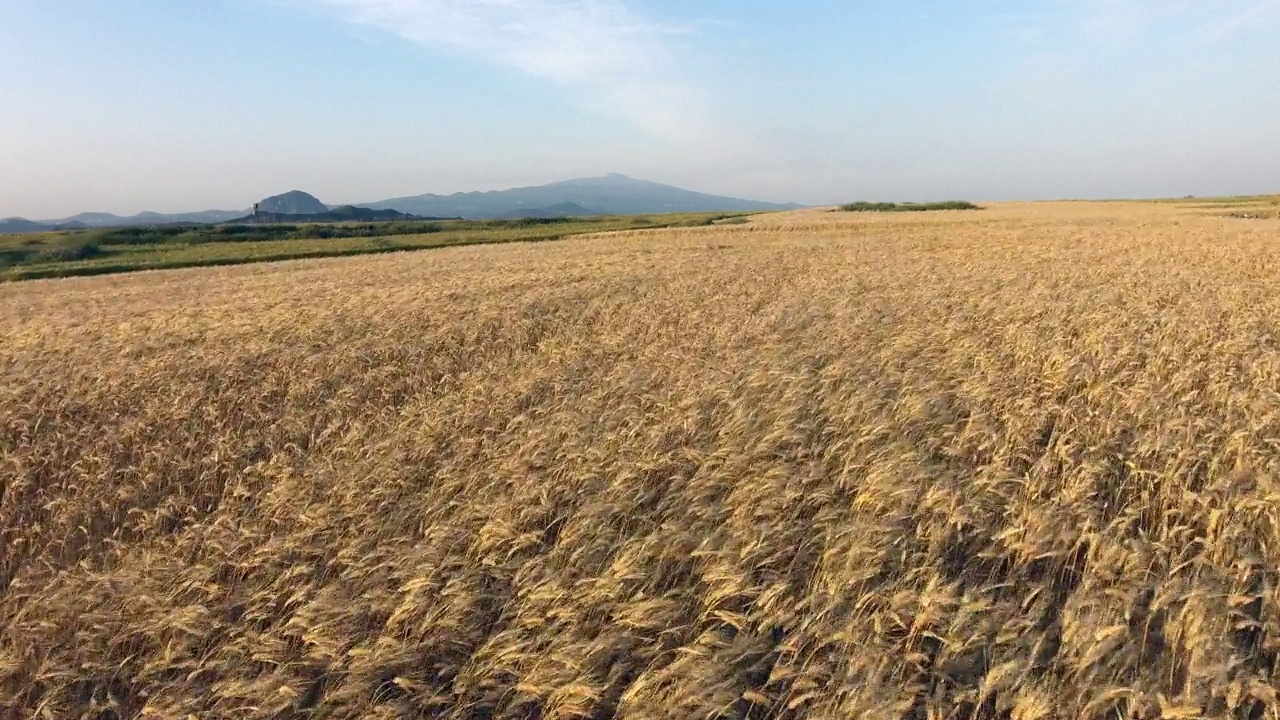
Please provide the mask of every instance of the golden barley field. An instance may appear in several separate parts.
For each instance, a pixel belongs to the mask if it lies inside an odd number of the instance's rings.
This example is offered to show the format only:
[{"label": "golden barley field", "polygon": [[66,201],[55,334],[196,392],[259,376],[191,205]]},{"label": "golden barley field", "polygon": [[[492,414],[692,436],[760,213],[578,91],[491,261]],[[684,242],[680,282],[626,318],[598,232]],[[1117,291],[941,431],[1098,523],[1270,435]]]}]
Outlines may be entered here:
[{"label": "golden barley field", "polygon": [[534,245],[469,247],[409,254],[5,284],[0,296],[0,715],[7,718],[788,718],[965,718],[1280,718],[1280,219],[1229,217],[1174,203],[997,204],[980,211],[883,215],[805,211],[756,217],[749,224],[638,232]]}]

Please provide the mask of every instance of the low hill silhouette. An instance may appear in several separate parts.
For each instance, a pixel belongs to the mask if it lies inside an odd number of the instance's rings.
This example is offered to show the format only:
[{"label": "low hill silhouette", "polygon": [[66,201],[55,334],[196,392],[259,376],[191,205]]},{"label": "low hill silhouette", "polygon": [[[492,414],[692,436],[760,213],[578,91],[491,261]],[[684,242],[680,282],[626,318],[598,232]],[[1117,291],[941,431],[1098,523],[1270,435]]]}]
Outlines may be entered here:
[{"label": "low hill silhouette", "polygon": [[537,213],[572,204],[589,211],[585,214],[619,215],[688,212],[746,212],[794,209],[800,205],[762,202],[693,192],[676,187],[632,178],[615,173],[603,177],[575,179],[539,186],[497,191],[458,193],[447,195],[428,194],[361,204],[373,208],[389,208],[416,214],[458,216],[470,219],[537,217]]},{"label": "low hill silhouette", "polygon": [[258,214],[299,215],[313,215],[326,213],[330,210],[328,206],[310,194],[299,190],[295,190],[261,200],[257,205]]},{"label": "low hill silhouette", "polygon": [[303,214],[261,212],[230,220],[220,224],[227,225],[293,223],[375,222],[381,222],[411,220],[443,220],[452,218],[416,216],[388,209],[377,210],[368,208],[346,205],[322,212]]}]

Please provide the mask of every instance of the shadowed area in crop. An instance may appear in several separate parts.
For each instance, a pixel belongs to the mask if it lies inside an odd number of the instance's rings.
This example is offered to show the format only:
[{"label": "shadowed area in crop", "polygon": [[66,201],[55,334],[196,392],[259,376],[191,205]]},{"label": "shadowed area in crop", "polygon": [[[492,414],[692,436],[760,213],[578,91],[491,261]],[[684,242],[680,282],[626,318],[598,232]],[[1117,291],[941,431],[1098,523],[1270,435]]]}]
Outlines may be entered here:
[{"label": "shadowed area in crop", "polygon": [[1280,223],[1203,215],[1170,204],[989,205],[982,213],[784,213],[743,224],[637,232],[543,244],[12,284],[0,296],[0,717],[394,718],[954,718],[1273,717],[1280,632],[1280,337]]}]

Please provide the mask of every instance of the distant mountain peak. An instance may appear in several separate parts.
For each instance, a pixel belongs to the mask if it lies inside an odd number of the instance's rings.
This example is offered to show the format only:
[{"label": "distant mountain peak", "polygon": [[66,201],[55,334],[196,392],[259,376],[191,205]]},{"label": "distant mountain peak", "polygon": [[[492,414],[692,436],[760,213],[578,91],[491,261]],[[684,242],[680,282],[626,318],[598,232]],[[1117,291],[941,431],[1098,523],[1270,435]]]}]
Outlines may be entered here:
[{"label": "distant mountain peak", "polygon": [[350,205],[344,205],[313,214],[267,212],[262,210],[260,205],[258,213],[231,219],[222,223],[229,225],[285,223],[322,223],[351,221],[368,222],[381,222],[411,219],[418,220],[433,220],[446,218],[421,218],[388,209],[377,210]]},{"label": "distant mountain peak", "polygon": [[649,181],[634,179],[618,172],[598,177],[571,179],[540,186],[515,188],[501,191],[461,192],[446,196],[430,194],[397,198],[364,204],[368,207],[393,209],[410,214],[443,217],[486,218],[541,216],[564,216],[586,213],[616,215],[689,212],[740,211],[747,212],[792,209],[800,206],[709,195]]},{"label": "distant mountain peak", "polygon": [[259,212],[270,214],[287,215],[312,215],[324,213],[329,211],[329,207],[310,194],[299,190],[294,190],[266,198],[257,203]]},{"label": "distant mountain peak", "polygon": [[[418,217],[444,218],[563,217],[587,214],[621,215],[684,212],[741,211],[747,212],[792,209],[802,206],[709,195],[612,172],[602,176],[564,180],[540,186],[473,192],[459,192],[446,196],[428,194],[361,204],[360,209],[391,209]],[[220,223],[244,218],[249,209],[162,214],[147,212],[128,217],[96,212],[82,213],[68,218],[32,221],[21,218],[0,219],[0,234],[43,231],[61,228],[155,225],[170,223]],[[352,212],[329,207],[310,194],[298,189],[260,200],[258,207],[259,213],[279,215],[282,222],[291,220],[282,216],[316,216],[332,213]]]},{"label": "distant mountain peak", "polygon": [[83,223],[75,222],[67,222],[47,223],[34,221],[20,217],[0,218],[0,234],[17,234],[24,233],[76,229],[85,227]]}]

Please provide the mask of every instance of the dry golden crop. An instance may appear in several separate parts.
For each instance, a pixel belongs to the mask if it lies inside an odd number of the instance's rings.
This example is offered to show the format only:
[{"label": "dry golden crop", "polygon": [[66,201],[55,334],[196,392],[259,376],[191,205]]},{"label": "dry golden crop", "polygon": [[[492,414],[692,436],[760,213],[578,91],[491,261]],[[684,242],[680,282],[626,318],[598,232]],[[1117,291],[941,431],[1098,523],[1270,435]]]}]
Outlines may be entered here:
[{"label": "dry golden crop", "polygon": [[1172,204],[999,205],[979,212],[884,216],[807,211],[754,218],[752,224],[623,234],[531,246],[474,247],[402,255],[9,284],[0,293],[0,717],[99,718],[1109,718],[1280,718],[1280,220],[1221,217]]}]

